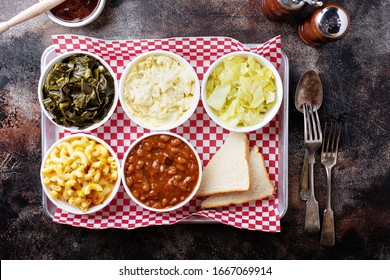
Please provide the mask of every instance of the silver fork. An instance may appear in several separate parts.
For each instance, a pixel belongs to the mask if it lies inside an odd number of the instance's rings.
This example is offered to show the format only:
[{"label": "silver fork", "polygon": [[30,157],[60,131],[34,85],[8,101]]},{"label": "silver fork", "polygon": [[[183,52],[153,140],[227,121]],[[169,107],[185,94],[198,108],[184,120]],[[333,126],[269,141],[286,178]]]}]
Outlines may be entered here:
[{"label": "silver fork", "polygon": [[306,148],[308,151],[309,175],[309,181],[310,197],[306,202],[305,225],[305,231],[308,233],[318,233],[320,230],[320,224],[318,203],[315,198],[314,181],[314,173],[315,153],[322,143],[322,134],[320,122],[318,114],[316,109],[310,104],[304,104],[304,120],[305,124],[304,129],[304,140]]},{"label": "silver fork", "polygon": [[338,154],[338,149],[340,136],[342,128],[340,123],[332,123],[325,123],[324,132],[324,139],[322,147],[321,158],[321,162],[324,166],[326,170],[327,178],[327,185],[328,189],[327,200],[327,205],[324,214],[320,242],[321,245],[328,246],[333,246],[335,243],[335,239],[334,218],[333,211],[331,207],[331,202],[332,168],[336,165]]}]

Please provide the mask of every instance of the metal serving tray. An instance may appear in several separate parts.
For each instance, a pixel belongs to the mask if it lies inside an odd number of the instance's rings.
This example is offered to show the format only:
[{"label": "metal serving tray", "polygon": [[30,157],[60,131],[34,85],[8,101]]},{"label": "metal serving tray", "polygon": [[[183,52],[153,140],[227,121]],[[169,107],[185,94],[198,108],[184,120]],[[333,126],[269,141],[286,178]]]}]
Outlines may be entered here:
[{"label": "metal serving tray", "polygon": [[[279,163],[278,186],[277,190],[278,196],[278,210],[281,218],[285,215],[288,205],[288,116],[289,72],[289,61],[282,49],[282,56],[281,65],[278,70],[282,80],[283,86],[283,100],[280,111],[279,146]],[[41,119],[42,159],[47,151],[59,138],[58,135],[58,128],[41,112]],[[43,53],[41,59],[41,72],[43,72],[46,65],[57,56],[54,45],[50,45]],[[42,203],[44,211],[50,219],[53,219],[56,211],[56,207],[48,198],[42,189]],[[201,216],[191,216],[179,223],[219,223],[211,219]],[[243,44],[247,47],[256,47],[261,44]]]}]

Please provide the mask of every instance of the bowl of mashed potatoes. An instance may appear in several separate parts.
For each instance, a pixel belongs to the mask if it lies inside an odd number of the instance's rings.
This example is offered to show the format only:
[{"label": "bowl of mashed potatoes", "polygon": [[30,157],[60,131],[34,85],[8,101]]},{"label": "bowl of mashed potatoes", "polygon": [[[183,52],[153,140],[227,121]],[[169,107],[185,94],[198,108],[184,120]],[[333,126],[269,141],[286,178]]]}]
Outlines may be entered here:
[{"label": "bowl of mashed potatoes", "polygon": [[138,125],[147,129],[160,131],[173,129],[181,125],[189,119],[197,108],[200,98],[200,85],[198,77],[194,69],[187,60],[177,54],[167,51],[157,50],[144,53],[138,56],[129,63],[125,69],[120,80],[119,93],[119,98],[122,106],[125,112],[132,121]]}]

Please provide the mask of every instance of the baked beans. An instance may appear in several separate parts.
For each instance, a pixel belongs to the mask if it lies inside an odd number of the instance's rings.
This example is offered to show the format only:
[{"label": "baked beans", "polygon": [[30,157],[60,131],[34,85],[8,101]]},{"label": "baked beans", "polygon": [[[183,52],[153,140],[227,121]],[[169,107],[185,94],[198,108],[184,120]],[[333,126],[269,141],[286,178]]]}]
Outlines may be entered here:
[{"label": "baked beans", "polygon": [[166,134],[156,134],[148,137],[142,140],[133,147],[125,160],[124,167],[124,173],[126,185],[132,194],[140,203],[152,208],[159,209],[170,208],[182,202],[192,193],[198,182],[199,176],[199,168],[197,158],[190,146],[180,139],[174,136]]}]

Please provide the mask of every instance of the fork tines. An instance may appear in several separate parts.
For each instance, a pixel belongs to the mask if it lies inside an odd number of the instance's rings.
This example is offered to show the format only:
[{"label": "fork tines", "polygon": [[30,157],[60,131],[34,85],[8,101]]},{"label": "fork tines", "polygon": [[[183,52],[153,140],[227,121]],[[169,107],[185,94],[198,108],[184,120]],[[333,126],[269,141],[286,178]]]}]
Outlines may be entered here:
[{"label": "fork tines", "polygon": [[303,108],[304,110],[304,119],[305,123],[304,130],[305,140],[318,140],[322,141],[322,137],[321,126],[318,114],[317,109],[310,104],[304,104]]},{"label": "fork tines", "polygon": [[338,122],[327,122],[325,123],[324,132],[322,150],[322,154],[324,154],[324,156],[329,155],[329,157],[331,153],[335,153],[337,155],[338,151],[339,141],[342,128],[342,124]]}]

